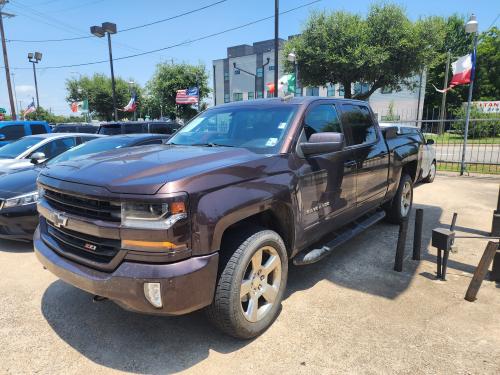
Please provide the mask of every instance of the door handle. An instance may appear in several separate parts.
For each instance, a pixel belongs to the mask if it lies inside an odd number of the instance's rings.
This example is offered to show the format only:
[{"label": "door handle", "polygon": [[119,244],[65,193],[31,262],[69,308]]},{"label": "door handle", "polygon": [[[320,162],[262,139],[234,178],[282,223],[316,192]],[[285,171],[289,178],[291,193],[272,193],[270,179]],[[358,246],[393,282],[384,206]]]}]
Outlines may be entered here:
[{"label": "door handle", "polygon": [[348,161],[344,163],[344,167],[352,167],[356,165],[357,164],[356,161],[352,160],[350,161]]}]

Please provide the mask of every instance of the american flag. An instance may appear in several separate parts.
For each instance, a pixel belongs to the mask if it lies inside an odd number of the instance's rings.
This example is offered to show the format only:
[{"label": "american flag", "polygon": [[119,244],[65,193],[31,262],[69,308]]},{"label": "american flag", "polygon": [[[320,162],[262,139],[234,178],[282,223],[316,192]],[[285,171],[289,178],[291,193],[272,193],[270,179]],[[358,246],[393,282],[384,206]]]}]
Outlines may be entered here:
[{"label": "american flag", "polygon": [[34,100],[32,102],[26,109],[23,113],[23,117],[24,117],[28,114],[36,111],[36,109],[35,105]]},{"label": "american flag", "polygon": [[181,90],[177,90],[176,99],[176,104],[194,104],[198,103],[199,94],[198,89],[197,87],[192,87],[190,88]]}]

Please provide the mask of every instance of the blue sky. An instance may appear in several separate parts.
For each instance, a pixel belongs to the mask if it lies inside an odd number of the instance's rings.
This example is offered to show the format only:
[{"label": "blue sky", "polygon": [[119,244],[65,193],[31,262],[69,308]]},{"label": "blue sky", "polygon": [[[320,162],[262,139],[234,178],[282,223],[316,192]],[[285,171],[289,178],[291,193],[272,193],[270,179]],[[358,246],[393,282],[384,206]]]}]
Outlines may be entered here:
[{"label": "blue sky", "polygon": [[[216,0],[175,1],[145,0],[140,1],[124,0],[11,0],[3,10],[17,15],[13,18],[4,20],[7,39],[38,40],[69,38],[89,35],[89,27],[107,21],[116,22],[118,30],[143,24],[172,16],[216,2]],[[38,64],[38,83],[41,106],[52,109],[55,114],[70,114],[69,106],[65,101],[65,79],[96,72],[109,74],[109,63],[86,66],[48,70],[40,69],[44,67],[66,65],[107,59],[106,39],[92,38],[63,42],[26,43],[12,42],[7,44],[10,65],[14,74],[18,100],[25,108],[34,93],[34,84],[31,66],[27,59],[27,52],[41,51],[44,59]],[[274,0],[228,0],[211,8],[170,21],[113,36],[113,57],[121,57],[176,44],[247,23],[274,14]],[[226,47],[273,38],[274,34],[273,20],[269,20],[236,31],[153,54],[115,62],[115,75],[138,82],[142,86],[150,79],[157,63],[169,61],[205,64],[211,73],[211,60],[226,57]],[[473,12],[477,15],[481,30],[487,29],[500,12],[500,2],[492,0],[421,0],[417,1],[395,1],[405,7],[411,19],[432,15],[446,16],[455,13],[467,15]],[[280,37],[285,37],[299,32],[310,11],[314,9],[345,10],[365,14],[373,1],[358,0],[346,1],[323,0],[317,3],[282,16],[280,23]],[[9,109],[4,69],[0,69],[0,106]],[[280,0],[280,7],[282,11],[308,3],[313,0]]]}]

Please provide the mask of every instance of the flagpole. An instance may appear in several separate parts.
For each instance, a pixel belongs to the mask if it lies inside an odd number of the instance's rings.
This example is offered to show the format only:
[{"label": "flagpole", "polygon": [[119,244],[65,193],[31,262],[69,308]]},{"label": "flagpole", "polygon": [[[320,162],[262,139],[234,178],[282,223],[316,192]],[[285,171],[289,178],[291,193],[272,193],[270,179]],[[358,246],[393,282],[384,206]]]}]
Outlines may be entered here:
[{"label": "flagpole", "polygon": [[[472,32],[474,33],[474,43],[472,59],[472,68],[469,89],[466,116],[464,134],[464,139],[460,172],[461,177],[464,173],[465,169],[465,160],[467,144],[469,124],[470,118],[470,113],[472,97],[475,74],[475,68],[477,56],[476,56],[478,37],[476,16],[475,18],[474,13],[466,26],[466,32]],[[472,29],[469,31],[468,29],[469,24]]]},{"label": "flagpole", "polygon": [[448,79],[450,62],[451,58],[451,54],[450,50],[448,50],[447,55],[447,59],[445,71],[444,81],[443,92],[440,114],[440,120],[441,120],[439,128],[439,135],[443,134],[444,130],[444,121],[445,113],[446,97],[447,93],[446,89],[448,86]]}]

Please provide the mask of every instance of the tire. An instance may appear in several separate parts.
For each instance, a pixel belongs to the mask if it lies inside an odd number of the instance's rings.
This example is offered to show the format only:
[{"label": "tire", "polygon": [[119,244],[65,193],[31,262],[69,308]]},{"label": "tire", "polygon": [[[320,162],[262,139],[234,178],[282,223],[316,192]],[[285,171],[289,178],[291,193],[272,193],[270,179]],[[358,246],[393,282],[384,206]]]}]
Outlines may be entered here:
[{"label": "tire", "polygon": [[422,180],[426,183],[431,183],[434,181],[436,174],[436,163],[437,162],[433,161],[430,168],[428,176],[424,179]]},{"label": "tire", "polygon": [[[412,204],[413,200],[413,183],[411,178],[407,173],[403,173],[400,180],[398,188],[396,194],[393,199],[391,204],[386,210],[387,216],[387,220],[392,223],[397,224],[401,223],[403,220],[407,219],[411,211]],[[403,200],[403,194],[406,197]]]},{"label": "tire", "polygon": [[[221,253],[226,255],[226,259],[222,259],[214,299],[212,303],[206,310],[209,320],[217,327],[227,334],[236,338],[247,339],[258,336],[270,326],[278,315],[286,286],[288,270],[288,258],[284,242],[276,232],[260,228],[254,228],[253,230],[233,232],[225,243]],[[261,261],[259,262],[257,252],[261,254]],[[261,267],[257,267],[260,262]]]}]

